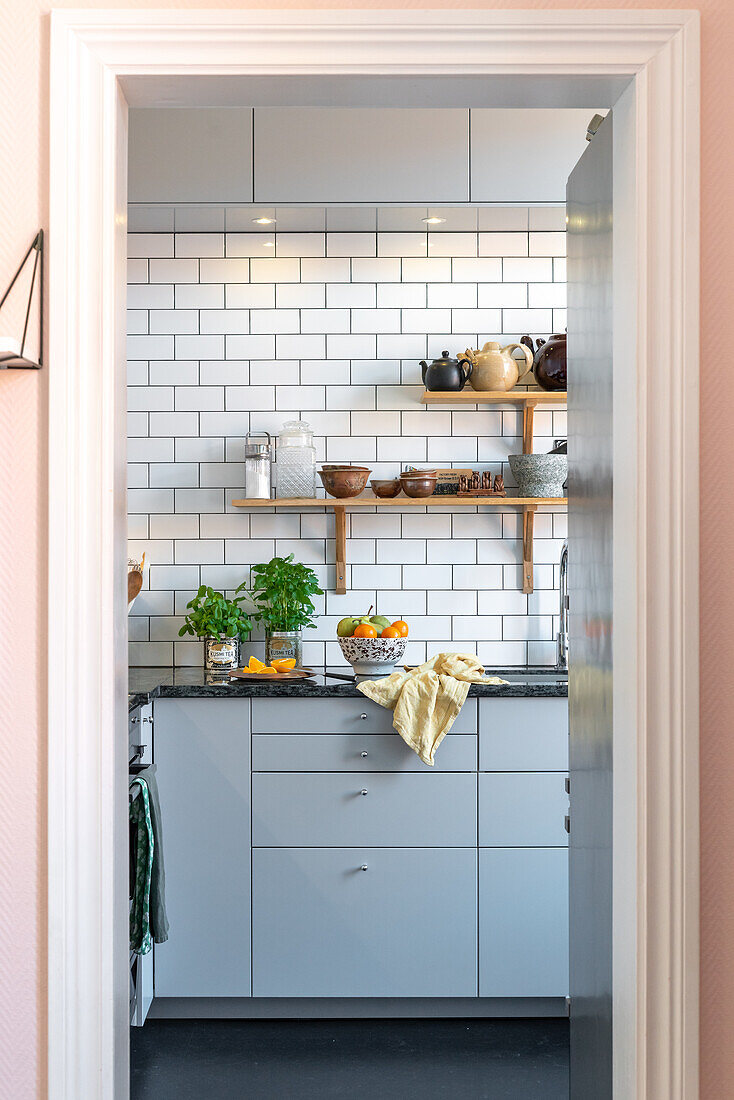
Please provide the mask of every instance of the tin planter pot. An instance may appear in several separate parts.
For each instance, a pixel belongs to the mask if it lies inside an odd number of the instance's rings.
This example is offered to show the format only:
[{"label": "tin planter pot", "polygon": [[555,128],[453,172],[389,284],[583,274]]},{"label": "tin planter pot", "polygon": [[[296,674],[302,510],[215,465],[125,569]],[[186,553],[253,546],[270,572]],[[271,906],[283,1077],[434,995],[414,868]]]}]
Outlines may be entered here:
[{"label": "tin planter pot", "polygon": [[237,669],[239,665],[239,638],[205,637],[203,641],[204,651],[204,668],[209,673],[220,673],[224,674]]},{"label": "tin planter pot", "polygon": [[265,660],[269,664],[275,659],[288,659],[295,658],[297,668],[302,666],[302,630],[282,631],[266,629],[265,644]]}]

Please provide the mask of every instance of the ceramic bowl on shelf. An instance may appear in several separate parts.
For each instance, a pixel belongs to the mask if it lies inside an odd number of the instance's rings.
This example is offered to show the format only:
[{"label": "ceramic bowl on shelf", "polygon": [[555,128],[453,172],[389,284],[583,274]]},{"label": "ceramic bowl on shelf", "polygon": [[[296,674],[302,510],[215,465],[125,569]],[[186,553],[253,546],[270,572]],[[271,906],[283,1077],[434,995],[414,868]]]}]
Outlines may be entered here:
[{"label": "ceramic bowl on shelf", "polygon": [[318,472],[327,495],[340,499],[355,497],[362,493],[367,483],[371,471],[368,467],[343,465],[328,465],[321,468]]},{"label": "ceramic bowl on shelf", "polygon": [[346,661],[351,664],[358,679],[389,675],[395,670],[395,665],[402,661],[408,638],[379,638],[339,637],[338,641]]},{"label": "ceramic bowl on shelf", "polygon": [[400,492],[402,486],[399,478],[394,479],[384,479],[370,480],[370,485],[376,497],[383,498],[395,498]]},{"label": "ceramic bowl on shelf", "polygon": [[435,470],[413,470],[401,473],[400,480],[403,491],[411,498],[422,498],[431,496],[435,490],[437,482],[437,474]]}]

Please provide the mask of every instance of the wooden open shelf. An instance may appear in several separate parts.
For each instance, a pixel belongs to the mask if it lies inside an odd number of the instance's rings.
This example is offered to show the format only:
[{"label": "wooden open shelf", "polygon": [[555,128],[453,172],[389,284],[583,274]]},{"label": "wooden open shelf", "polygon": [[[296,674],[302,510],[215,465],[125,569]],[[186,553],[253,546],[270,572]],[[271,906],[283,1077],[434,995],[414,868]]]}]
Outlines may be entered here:
[{"label": "wooden open shelf", "polygon": [[533,448],[534,411],[537,405],[561,405],[567,403],[567,391],[477,391],[466,389],[462,391],[424,391],[420,401],[425,404],[513,404],[522,408],[523,418],[523,454],[532,454]]},{"label": "wooden open shelf", "polygon": [[461,391],[424,391],[421,397],[421,403],[428,404],[440,404],[444,403],[465,404],[497,403],[516,404],[526,403],[558,405],[567,403],[567,391],[561,391],[475,391],[471,389],[465,389]]},{"label": "wooden open shelf", "polygon": [[379,498],[370,492],[359,496],[350,498],[279,498],[271,499],[247,498],[232,501],[232,506],[246,508],[291,508],[300,510],[317,507],[333,510],[335,517],[336,593],[346,594],[346,511],[368,507],[384,508],[439,507],[461,508],[466,507],[508,507],[521,509],[523,514],[523,593],[533,593],[533,534],[535,510],[540,506],[566,506],[567,498],[479,497],[464,497],[444,495],[421,498],[411,498],[403,495],[393,498]]}]

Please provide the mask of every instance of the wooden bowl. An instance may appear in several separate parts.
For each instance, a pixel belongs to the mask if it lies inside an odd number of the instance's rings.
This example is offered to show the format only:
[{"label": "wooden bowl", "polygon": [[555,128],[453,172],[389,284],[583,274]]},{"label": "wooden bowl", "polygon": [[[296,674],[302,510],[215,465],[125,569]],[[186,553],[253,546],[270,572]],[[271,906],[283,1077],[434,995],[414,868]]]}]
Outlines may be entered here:
[{"label": "wooden bowl", "polygon": [[402,473],[400,476],[401,485],[406,495],[412,498],[422,498],[431,496],[435,490],[437,482],[437,475],[435,470],[424,470],[422,471],[414,471]]},{"label": "wooden bowl", "polygon": [[362,493],[367,483],[371,470],[366,467],[355,467],[347,466],[333,467],[325,467],[318,471],[326,493],[338,499],[355,497]]},{"label": "wooden bowl", "polygon": [[402,485],[399,478],[394,479],[380,480],[371,480],[370,485],[375,495],[380,498],[394,498],[400,493]]}]

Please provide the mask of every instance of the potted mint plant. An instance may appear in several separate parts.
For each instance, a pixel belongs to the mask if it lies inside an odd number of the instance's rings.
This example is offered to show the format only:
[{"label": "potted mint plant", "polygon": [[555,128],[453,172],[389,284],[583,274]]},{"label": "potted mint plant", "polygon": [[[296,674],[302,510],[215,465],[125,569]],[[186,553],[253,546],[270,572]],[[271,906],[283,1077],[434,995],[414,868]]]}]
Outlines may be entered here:
[{"label": "potted mint plant", "polygon": [[188,613],[179,632],[180,637],[187,635],[202,638],[204,646],[204,666],[207,671],[229,671],[239,667],[239,641],[248,635],[252,628],[252,621],[241,606],[246,597],[235,594],[234,599],[229,599],[209,586],[202,585],[187,606]]},{"label": "potted mint plant", "polygon": [[[294,555],[290,554],[286,558],[274,557],[267,563],[254,565],[251,570],[253,589],[250,596],[256,607],[255,619],[265,624],[266,635],[265,646],[265,659],[268,664],[275,658],[295,658],[297,668],[302,665],[302,629],[315,627],[312,617],[316,611],[311,596],[322,594],[316,574],[308,567],[293,560]],[[237,591],[245,590],[244,581]]]}]

